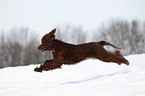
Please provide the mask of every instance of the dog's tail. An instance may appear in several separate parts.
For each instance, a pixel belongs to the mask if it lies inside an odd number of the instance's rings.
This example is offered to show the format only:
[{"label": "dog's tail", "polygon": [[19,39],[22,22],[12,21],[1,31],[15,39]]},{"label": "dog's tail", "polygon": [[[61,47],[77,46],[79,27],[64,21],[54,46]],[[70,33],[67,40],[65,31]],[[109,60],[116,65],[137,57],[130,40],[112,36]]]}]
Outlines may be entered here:
[{"label": "dog's tail", "polygon": [[115,46],[108,42],[104,41],[100,41],[99,44],[104,45],[109,45],[115,48],[120,49],[122,48],[120,48]]}]

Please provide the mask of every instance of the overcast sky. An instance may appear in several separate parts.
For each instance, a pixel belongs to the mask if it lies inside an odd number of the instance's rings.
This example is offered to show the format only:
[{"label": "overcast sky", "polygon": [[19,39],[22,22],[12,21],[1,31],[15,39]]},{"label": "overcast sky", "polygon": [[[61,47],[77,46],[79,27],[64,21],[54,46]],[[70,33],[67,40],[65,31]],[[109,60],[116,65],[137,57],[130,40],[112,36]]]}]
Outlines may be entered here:
[{"label": "overcast sky", "polygon": [[145,21],[145,0],[0,0],[0,29],[9,30],[14,27],[29,27],[29,29],[39,32],[44,35],[45,33],[58,26],[62,26],[66,23],[69,23],[75,26],[82,26],[85,30],[90,31],[95,29],[99,26],[104,22],[106,22],[111,18],[117,18],[130,20],[135,19],[137,19],[141,21]]}]

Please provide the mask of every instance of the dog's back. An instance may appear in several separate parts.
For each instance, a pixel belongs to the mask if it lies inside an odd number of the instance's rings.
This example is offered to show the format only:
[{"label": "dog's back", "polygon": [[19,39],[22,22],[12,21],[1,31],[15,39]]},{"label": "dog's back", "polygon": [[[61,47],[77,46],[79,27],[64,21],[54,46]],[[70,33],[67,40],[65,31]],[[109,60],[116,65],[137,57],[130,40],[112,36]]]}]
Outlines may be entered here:
[{"label": "dog's back", "polygon": [[[52,44],[56,47],[54,47],[54,53],[53,51],[54,58],[57,60],[61,60],[58,62],[60,62],[64,64],[74,64],[79,62],[87,58],[96,58],[100,60],[104,60],[105,58],[105,56],[106,58],[108,53],[109,55],[108,51],[107,51],[102,47],[105,45],[109,45],[104,42],[106,41],[94,42],[87,43],[76,45],[65,43],[59,40],[55,39],[54,43]],[[109,44],[110,46],[110,43]],[[114,45],[113,46],[114,48]]]}]

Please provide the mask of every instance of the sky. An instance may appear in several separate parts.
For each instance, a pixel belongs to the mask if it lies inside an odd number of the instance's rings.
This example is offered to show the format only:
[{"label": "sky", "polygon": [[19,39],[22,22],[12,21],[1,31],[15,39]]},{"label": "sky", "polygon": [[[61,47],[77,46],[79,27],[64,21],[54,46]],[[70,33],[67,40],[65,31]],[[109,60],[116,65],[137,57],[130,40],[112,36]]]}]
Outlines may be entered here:
[{"label": "sky", "polygon": [[130,20],[136,19],[140,21],[145,21],[145,0],[0,0],[0,30],[4,30],[6,31],[12,29],[10,28],[28,27],[30,30],[35,31],[43,35],[48,32],[52,30],[50,29],[57,28],[58,26],[62,27],[66,25],[64,24],[71,24],[71,25],[76,27],[80,26],[84,28],[83,29],[87,31],[91,31],[97,29],[102,24],[110,19],[115,18]]}]

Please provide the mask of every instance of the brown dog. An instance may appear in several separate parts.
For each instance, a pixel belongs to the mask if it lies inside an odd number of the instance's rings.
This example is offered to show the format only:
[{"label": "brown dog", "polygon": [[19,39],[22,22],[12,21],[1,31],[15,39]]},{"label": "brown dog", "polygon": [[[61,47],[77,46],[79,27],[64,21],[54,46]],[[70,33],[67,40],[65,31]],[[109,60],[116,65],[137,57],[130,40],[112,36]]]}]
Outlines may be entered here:
[{"label": "brown dog", "polygon": [[88,58],[92,57],[100,60],[106,62],[114,62],[120,65],[122,63],[126,63],[124,64],[129,65],[129,62],[122,56],[118,50],[115,52],[114,53],[106,51],[103,47],[105,45],[109,45],[116,48],[121,49],[105,41],[95,42],[86,43],[77,45],[71,44],[66,43],[59,40],[55,39],[55,35],[54,34],[56,30],[57,29],[53,29],[52,31],[44,36],[43,37],[41,41],[42,41],[42,43],[38,48],[41,52],[45,51],[49,51],[52,50],[53,52],[53,60],[46,60],[43,65],[41,65],[38,69],[38,67],[33,70],[37,72],[42,72],[44,70],[46,71],[58,68],[61,68],[62,64],[69,64],[67,65],[75,64],[87,58]]}]

